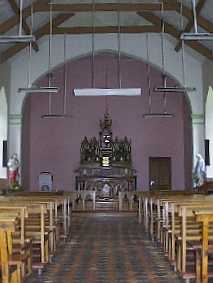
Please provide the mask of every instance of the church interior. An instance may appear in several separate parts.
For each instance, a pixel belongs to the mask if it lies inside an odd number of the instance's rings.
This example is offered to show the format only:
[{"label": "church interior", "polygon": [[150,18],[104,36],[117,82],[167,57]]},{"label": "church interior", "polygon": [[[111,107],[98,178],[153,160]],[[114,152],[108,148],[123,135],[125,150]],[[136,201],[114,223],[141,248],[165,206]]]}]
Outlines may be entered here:
[{"label": "church interior", "polygon": [[213,0],[0,0],[0,283],[179,283],[183,282],[202,283],[213,282],[213,78]]}]

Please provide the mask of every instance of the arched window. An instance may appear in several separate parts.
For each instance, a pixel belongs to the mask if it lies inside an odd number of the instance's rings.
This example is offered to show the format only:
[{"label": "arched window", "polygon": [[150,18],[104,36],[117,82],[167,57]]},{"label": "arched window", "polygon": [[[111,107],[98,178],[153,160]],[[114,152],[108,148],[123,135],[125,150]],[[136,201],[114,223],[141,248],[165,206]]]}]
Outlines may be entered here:
[{"label": "arched window", "polygon": [[211,165],[207,166],[207,178],[213,178],[213,110],[212,112],[213,106],[213,90],[211,86],[210,86],[208,90],[207,98],[206,103],[206,139],[210,140],[209,141],[209,150],[210,160],[210,164]]},{"label": "arched window", "polygon": [[1,89],[0,87],[0,178],[6,178],[7,176],[7,172],[6,167],[3,167],[3,142],[7,140],[8,120],[7,122],[8,116],[8,109],[6,96],[5,89],[3,86]]}]

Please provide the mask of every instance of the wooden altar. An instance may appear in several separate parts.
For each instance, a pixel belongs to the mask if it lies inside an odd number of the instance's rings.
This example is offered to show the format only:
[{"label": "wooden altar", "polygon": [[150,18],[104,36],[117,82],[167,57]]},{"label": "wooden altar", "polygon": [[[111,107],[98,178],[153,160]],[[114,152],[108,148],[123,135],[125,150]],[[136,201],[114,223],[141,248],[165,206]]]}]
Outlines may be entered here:
[{"label": "wooden altar", "polygon": [[118,197],[119,192],[135,191],[137,183],[136,170],[132,167],[131,150],[131,141],[126,137],[120,139],[117,137],[113,138],[112,129],[112,120],[110,117],[109,113],[105,113],[103,121],[100,121],[100,125],[99,140],[95,137],[89,139],[85,136],[82,142],[80,149],[80,167],[75,171],[76,175],[76,190],[79,191],[85,190],[92,191],[90,190],[96,191],[96,197],[100,199],[114,199]]}]

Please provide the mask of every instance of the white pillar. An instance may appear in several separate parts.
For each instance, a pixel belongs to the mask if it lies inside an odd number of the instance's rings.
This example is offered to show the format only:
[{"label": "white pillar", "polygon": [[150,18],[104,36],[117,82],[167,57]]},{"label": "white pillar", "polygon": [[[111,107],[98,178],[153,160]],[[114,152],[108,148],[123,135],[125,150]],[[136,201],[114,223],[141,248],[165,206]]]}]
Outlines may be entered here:
[{"label": "white pillar", "polygon": [[20,114],[9,114],[8,121],[9,126],[8,129],[8,153],[9,157],[14,153],[16,153],[18,156],[19,161],[21,161],[21,133],[22,119],[22,115]]},{"label": "white pillar", "polygon": [[205,135],[205,126],[204,115],[202,114],[192,114],[192,121],[193,139],[193,160],[195,165],[196,159],[196,155],[197,153],[201,154],[204,159],[205,155],[205,147],[204,143]]},{"label": "white pillar", "polygon": [[3,87],[1,88],[0,89],[0,178],[7,178],[7,169],[3,167],[3,141],[6,140],[7,140],[7,129],[8,121],[7,123],[8,112],[7,101],[4,87]]}]

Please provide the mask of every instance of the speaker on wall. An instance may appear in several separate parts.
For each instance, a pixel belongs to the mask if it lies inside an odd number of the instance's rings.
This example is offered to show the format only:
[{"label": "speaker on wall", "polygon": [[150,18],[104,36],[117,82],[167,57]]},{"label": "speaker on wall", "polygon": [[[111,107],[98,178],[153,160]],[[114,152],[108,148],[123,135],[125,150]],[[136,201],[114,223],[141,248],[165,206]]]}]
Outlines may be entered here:
[{"label": "speaker on wall", "polygon": [[7,152],[7,140],[3,140],[3,154],[2,165],[3,167],[7,167],[7,159],[8,161]]},{"label": "speaker on wall", "polygon": [[205,139],[205,165],[209,166],[210,164],[210,157],[209,146],[210,140],[209,139]]}]

